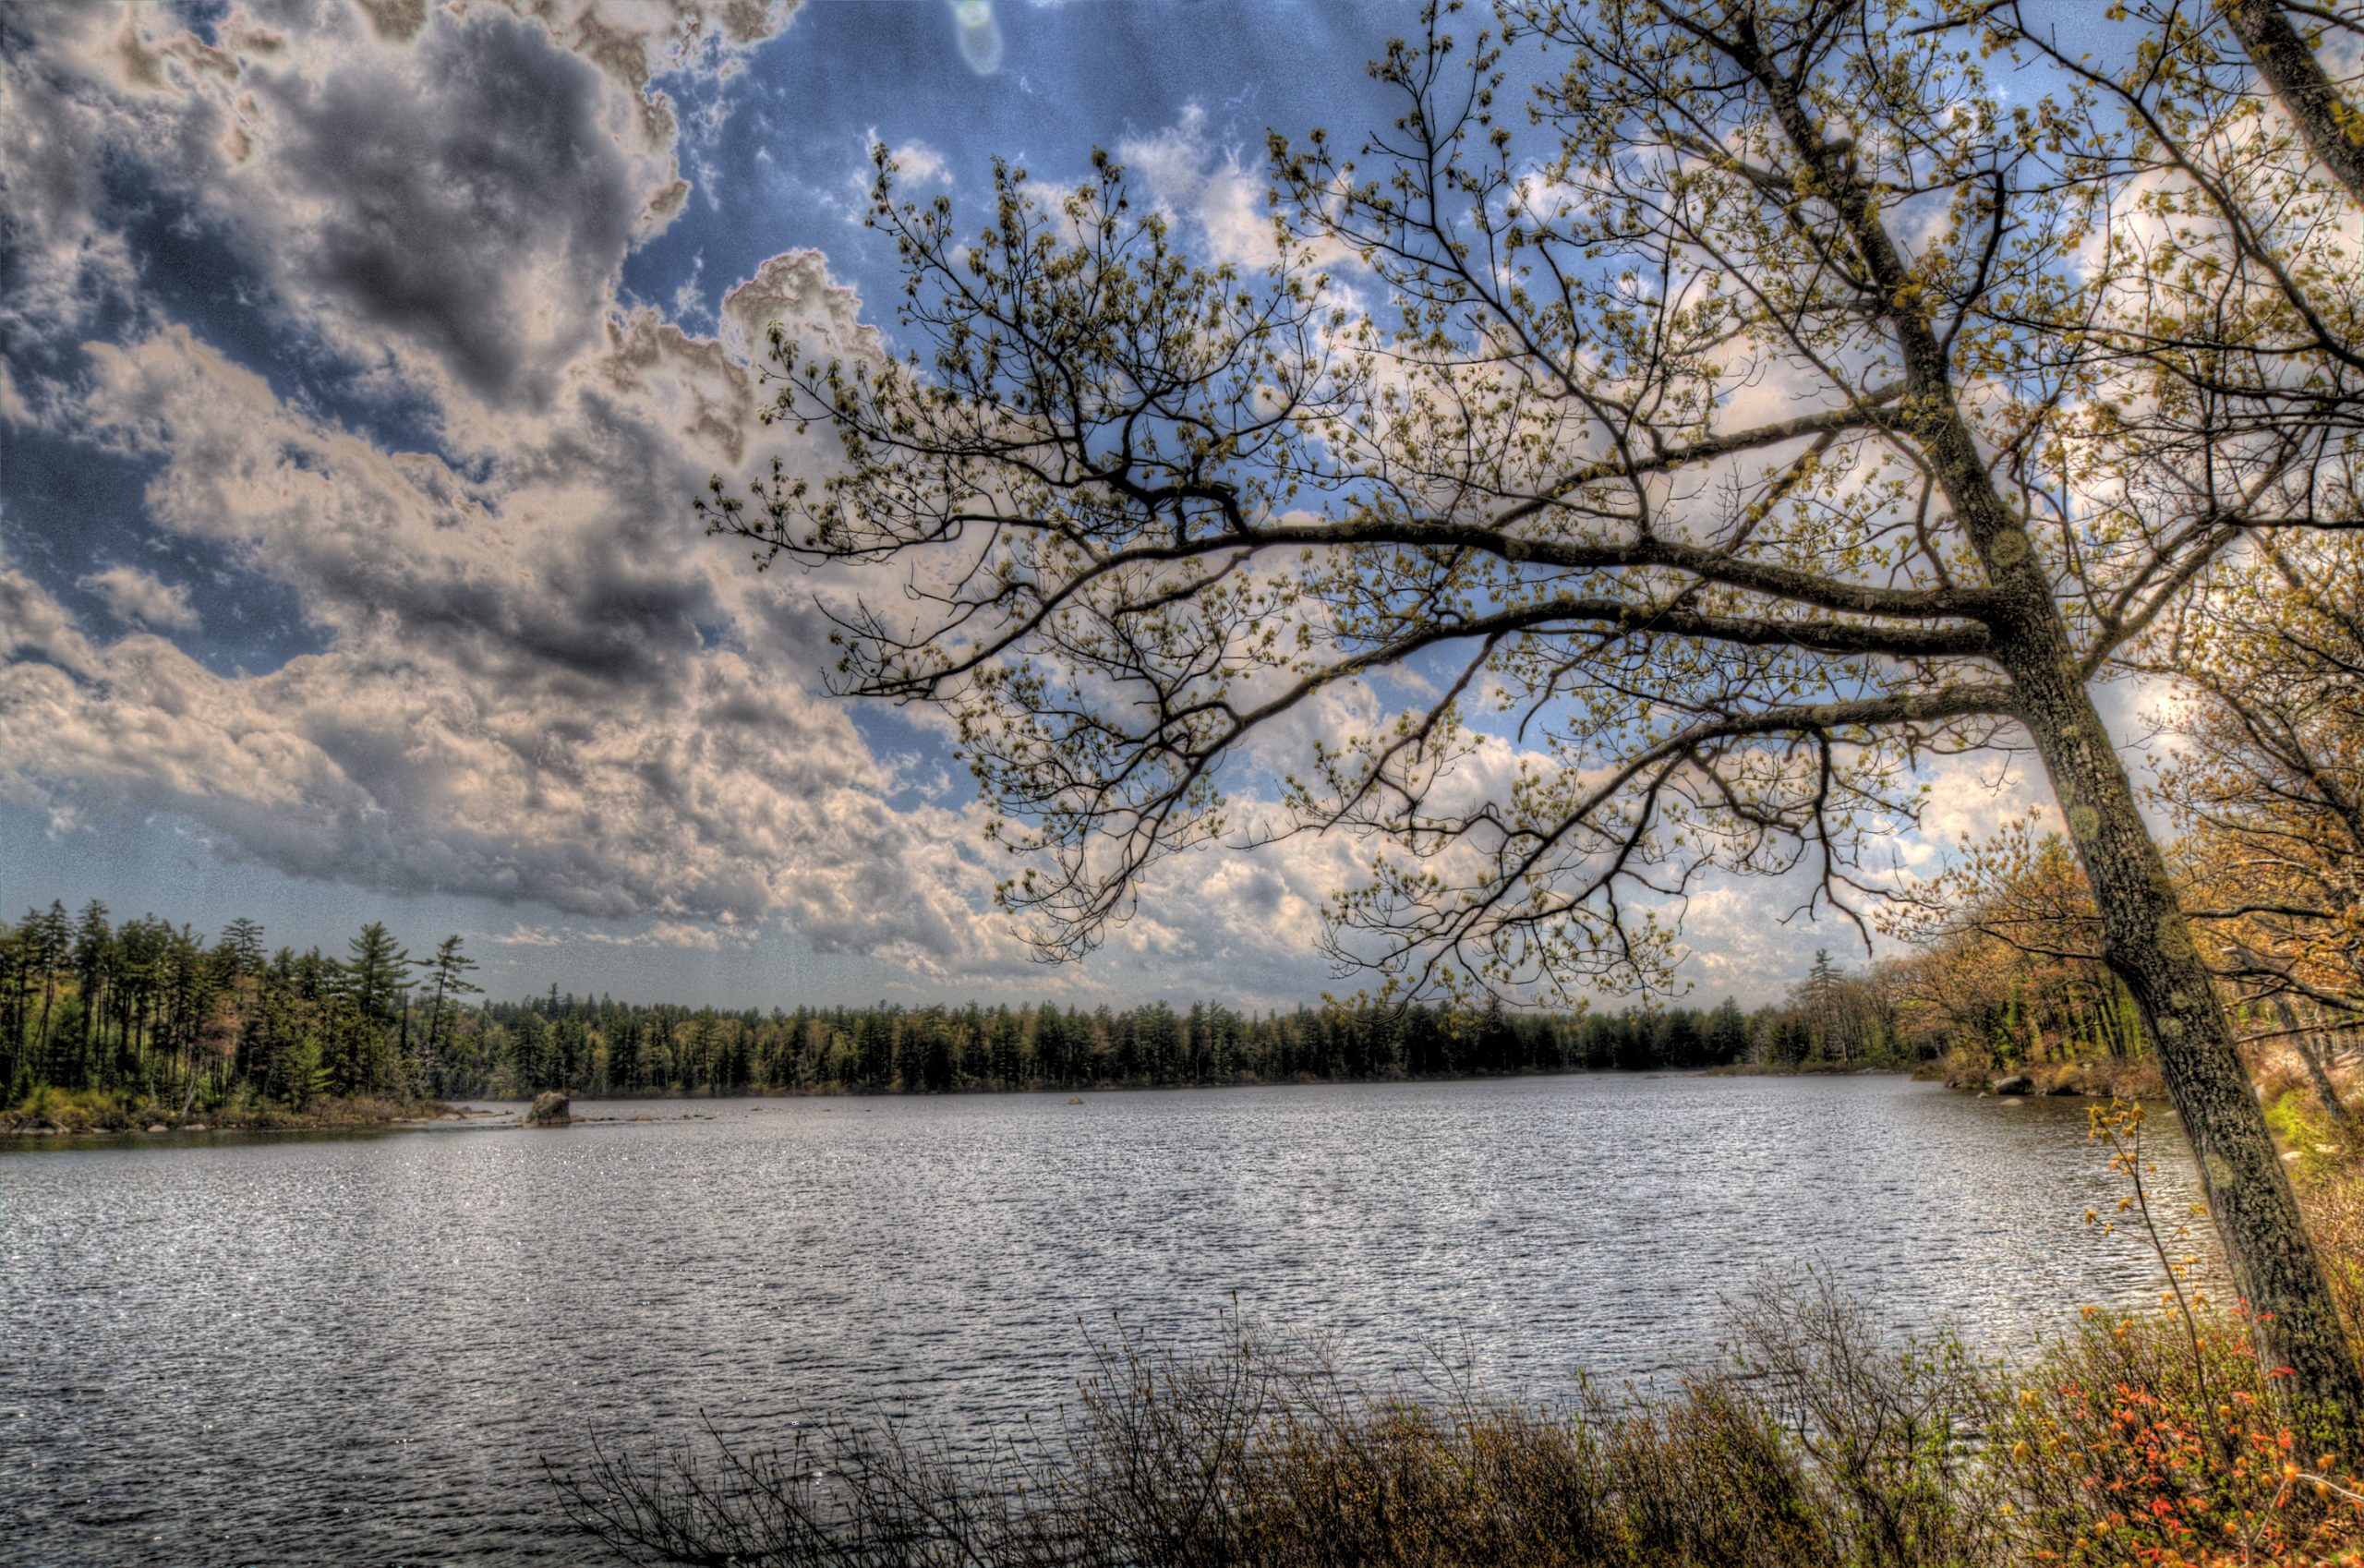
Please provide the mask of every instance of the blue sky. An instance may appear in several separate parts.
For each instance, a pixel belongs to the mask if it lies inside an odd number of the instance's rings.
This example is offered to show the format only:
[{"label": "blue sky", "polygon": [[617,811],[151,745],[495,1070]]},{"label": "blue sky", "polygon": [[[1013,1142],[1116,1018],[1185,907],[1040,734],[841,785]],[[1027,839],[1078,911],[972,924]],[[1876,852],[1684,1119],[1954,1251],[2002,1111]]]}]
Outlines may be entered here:
[{"label": "blue sky", "polygon": [[[1202,247],[1252,244],[1266,129],[1361,131],[1387,113],[1362,66],[1409,7],[1179,0],[996,6],[997,68],[977,70],[941,0],[758,6],[752,0],[471,0],[55,6],[15,0],[0,30],[6,244],[0,283],[0,899],[11,911],[57,897],[215,926],[243,912],[285,941],[337,947],[359,923],[383,917],[416,948],[460,931],[498,994],[544,988],[743,1005],[980,996],[1217,997],[1256,1007],[1309,998],[1333,981],[1314,949],[1319,899],[1357,863],[1354,846],[1320,841],[1194,857],[1084,966],[1044,970],[989,905],[982,814],[935,727],[825,695],[826,626],[813,600],[849,585],[748,570],[743,555],[701,536],[690,508],[707,475],[816,462],[812,440],[757,428],[753,343],[774,316],[823,342],[892,322],[893,253],[858,223],[874,138],[899,151],[911,188],[973,199],[997,155],[1059,181],[1114,147]],[[1694,926],[1700,988],[1763,1000],[1846,930],[1780,926],[1781,889],[1728,887],[1702,901]],[[1950,782],[1938,833],[1996,820],[2015,802],[1986,767]]]}]

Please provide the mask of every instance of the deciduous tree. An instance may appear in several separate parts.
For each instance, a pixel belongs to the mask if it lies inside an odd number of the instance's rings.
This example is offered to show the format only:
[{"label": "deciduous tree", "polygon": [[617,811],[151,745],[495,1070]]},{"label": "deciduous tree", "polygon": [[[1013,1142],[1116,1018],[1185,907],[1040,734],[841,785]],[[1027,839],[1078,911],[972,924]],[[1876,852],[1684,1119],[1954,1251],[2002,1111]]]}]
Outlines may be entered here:
[{"label": "deciduous tree", "polygon": [[[1407,984],[1520,995],[1666,983],[1682,898],[1708,872],[1805,874],[1809,906],[1852,911],[1877,893],[1877,846],[1914,812],[1927,758],[2001,743],[2032,750],[2100,902],[2102,956],[2136,998],[2194,1144],[2237,1284],[2303,1393],[2364,1408],[2360,1379],[2187,920],[2092,688],[2241,538],[2352,520],[2356,343],[2337,271],[2352,193],[2310,158],[2314,112],[2258,90],[2239,37],[2177,6],[2102,66],[2056,49],[2010,6],[1915,0],[1595,0],[1505,6],[1494,29],[1438,14],[1373,63],[1402,111],[1351,155],[1324,136],[1273,148],[1277,260],[1261,275],[1196,259],[1104,155],[1079,187],[1050,196],[1002,167],[987,224],[965,234],[947,201],[902,203],[883,153],[874,215],[906,264],[904,360],[857,350],[825,362],[779,331],[780,416],[834,428],[844,463],[817,488],[787,475],[706,503],[712,525],[808,562],[890,562],[900,585],[843,616],[845,687],[944,708],[1021,865],[1003,891],[1055,953],[1092,947],[1162,857],[1222,837],[1354,828],[1380,848],[1329,911],[1336,955]],[[1280,807],[1241,814],[1220,785],[1224,763],[1311,733],[1272,781]],[[1997,51],[2023,74],[2008,100],[1987,74]]]}]

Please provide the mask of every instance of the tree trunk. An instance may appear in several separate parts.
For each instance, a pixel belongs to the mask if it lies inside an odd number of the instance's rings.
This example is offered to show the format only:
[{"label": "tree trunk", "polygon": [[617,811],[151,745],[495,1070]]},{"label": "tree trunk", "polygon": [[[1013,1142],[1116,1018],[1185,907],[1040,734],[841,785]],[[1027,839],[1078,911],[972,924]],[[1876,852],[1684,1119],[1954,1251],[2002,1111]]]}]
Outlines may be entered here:
[{"label": "tree trunk", "polygon": [[2276,995],[2271,1004],[2276,1017],[2305,1068],[2320,1103],[2335,1126],[2352,1137],[2356,1129],[2356,1117],[2339,1096],[2328,1072],[2317,1031],[2303,1027],[2287,997]]},{"label": "tree trunk", "polygon": [[2337,88],[2277,0],[2224,0],[2220,10],[2297,127],[2310,151],[2359,203],[2364,203],[2364,147],[2344,123],[2346,105]]},{"label": "tree trunk", "polygon": [[[2021,514],[2000,493],[1953,385],[1948,350],[1920,305],[1916,277],[1881,223],[1879,199],[1858,168],[1852,145],[1831,142],[1792,78],[1765,54],[1745,11],[1720,46],[1760,80],[1784,134],[1852,235],[1896,341],[1907,392],[1902,420],[1935,475],[2001,602],[1987,615],[1993,657],[2013,681],[2015,714],[2035,742],[2100,909],[2105,961],[2131,993],[2197,1159],[2209,1207],[2222,1236],[2236,1288],[2251,1310],[2259,1349],[2269,1369],[2288,1369],[2287,1390],[2351,1430],[2364,1420],[2364,1381],[2288,1181],[2158,849],[2141,814],[2126,770],[2094,706],[2047,570],[2033,549]],[[2236,0],[2265,29],[2281,14],[2262,0]]]},{"label": "tree trunk", "polygon": [[2235,1286],[2253,1315],[2259,1348],[2268,1369],[2289,1369],[2289,1392],[2352,1427],[2364,1413],[2364,1381],[2288,1180],[2160,853],[2140,813],[2127,773],[2090,696],[2056,609],[2047,597],[2003,643],[2001,658],[2018,688],[2020,716],[2043,760],[2099,905],[2105,962],[2127,984],[2157,1052],[2168,1091],[2192,1146],[2209,1208],[2222,1235]]}]

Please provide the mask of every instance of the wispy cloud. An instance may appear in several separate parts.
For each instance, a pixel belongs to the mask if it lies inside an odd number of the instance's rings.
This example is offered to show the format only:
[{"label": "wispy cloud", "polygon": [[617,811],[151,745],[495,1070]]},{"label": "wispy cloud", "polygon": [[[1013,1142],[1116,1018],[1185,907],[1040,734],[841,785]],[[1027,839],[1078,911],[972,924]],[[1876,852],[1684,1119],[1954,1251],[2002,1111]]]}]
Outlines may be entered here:
[{"label": "wispy cloud", "polygon": [[115,619],[128,625],[156,630],[193,631],[200,622],[185,585],[165,583],[138,567],[118,564],[79,578],[80,585],[99,597]]}]

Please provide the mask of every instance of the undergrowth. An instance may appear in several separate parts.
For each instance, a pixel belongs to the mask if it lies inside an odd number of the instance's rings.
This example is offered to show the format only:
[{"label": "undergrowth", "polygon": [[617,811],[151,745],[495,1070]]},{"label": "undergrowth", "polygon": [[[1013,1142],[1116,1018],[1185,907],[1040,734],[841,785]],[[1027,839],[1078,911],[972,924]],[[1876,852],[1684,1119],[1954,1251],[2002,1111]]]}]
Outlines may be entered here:
[{"label": "undergrowth", "polygon": [[108,1089],[67,1090],[40,1084],[14,1104],[0,1110],[0,1133],[86,1133],[139,1131],[154,1127],[201,1127],[221,1129],[363,1127],[438,1115],[450,1108],[438,1102],[397,1096],[316,1096],[298,1106],[270,1100],[242,1089],[223,1099],[186,1106],[137,1091]]}]

